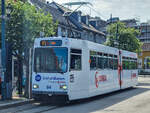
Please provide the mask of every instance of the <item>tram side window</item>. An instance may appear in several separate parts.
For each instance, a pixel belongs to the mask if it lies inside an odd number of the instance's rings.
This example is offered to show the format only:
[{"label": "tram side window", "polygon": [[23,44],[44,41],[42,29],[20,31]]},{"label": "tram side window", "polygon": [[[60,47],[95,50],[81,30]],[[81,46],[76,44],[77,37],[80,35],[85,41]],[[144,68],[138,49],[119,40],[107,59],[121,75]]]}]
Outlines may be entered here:
[{"label": "tram side window", "polygon": [[107,56],[109,57],[108,60],[108,69],[113,69],[113,56],[114,55],[110,54]]},{"label": "tram side window", "polygon": [[81,66],[82,68],[81,63],[81,52],[82,54],[81,50],[73,49],[71,49],[71,56],[70,69],[73,70],[81,70]]},{"label": "tram side window", "polygon": [[129,64],[130,64],[129,68],[130,67],[129,69],[134,69],[134,62],[132,61],[131,60]]},{"label": "tram side window", "polygon": [[104,65],[103,62],[104,64],[103,59],[102,57],[98,57],[98,61],[97,65],[98,69],[103,69],[104,67]]},{"label": "tram side window", "polygon": [[114,55],[113,60],[113,69],[116,70],[118,69],[118,59],[117,55]]},{"label": "tram side window", "polygon": [[123,69],[126,69],[125,61],[123,61]]},{"label": "tram side window", "polygon": [[118,68],[118,59],[113,59],[113,65],[114,63],[113,67],[114,65],[114,70],[117,70]]},{"label": "tram side window", "polygon": [[96,70],[97,68],[97,58],[96,55],[97,57],[97,52],[93,51],[90,51],[90,69],[92,70]]},{"label": "tram side window", "polygon": [[126,69],[124,70],[129,69],[129,65],[130,65],[127,57],[123,57],[122,66],[123,64],[123,69]]},{"label": "tram side window", "polygon": [[131,68],[132,70],[137,69],[137,65],[136,61],[132,61],[130,62]]},{"label": "tram side window", "polygon": [[123,57],[123,69],[130,70],[138,69],[137,68],[137,64],[136,59],[127,57]]},{"label": "tram side window", "polygon": [[134,68],[134,61],[133,63],[132,58],[128,58],[130,59],[129,62],[129,70],[135,69]]},{"label": "tram side window", "polygon": [[90,64],[90,69],[96,69],[97,68],[96,65],[96,57],[92,56],[90,56],[91,63]]},{"label": "tram side window", "polygon": [[130,65],[129,67],[130,64],[129,61],[123,61],[123,69],[130,69]]},{"label": "tram side window", "polygon": [[104,65],[104,69],[107,69],[108,67],[108,58],[103,58]]},{"label": "tram side window", "polygon": [[108,67],[109,65],[109,69],[113,69],[113,59],[111,58],[108,59],[109,62]]},{"label": "tram side window", "polygon": [[103,53],[92,51],[90,51],[90,68],[91,70],[102,69],[112,69],[117,70],[118,68],[118,60],[117,55],[114,55],[114,59],[112,54]]}]

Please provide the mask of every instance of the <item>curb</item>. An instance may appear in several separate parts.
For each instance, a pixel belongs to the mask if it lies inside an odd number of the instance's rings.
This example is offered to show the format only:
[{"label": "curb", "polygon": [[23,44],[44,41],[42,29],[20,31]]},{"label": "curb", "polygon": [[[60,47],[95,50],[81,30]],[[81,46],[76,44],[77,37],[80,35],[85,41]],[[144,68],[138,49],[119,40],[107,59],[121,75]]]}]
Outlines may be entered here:
[{"label": "curb", "polygon": [[139,75],[139,77],[150,77],[150,75]]},{"label": "curb", "polygon": [[20,106],[26,104],[34,102],[33,101],[33,99],[28,99],[24,100],[19,100],[14,102],[10,102],[6,103],[8,102],[0,104],[0,110],[5,109],[9,107],[11,107]]}]

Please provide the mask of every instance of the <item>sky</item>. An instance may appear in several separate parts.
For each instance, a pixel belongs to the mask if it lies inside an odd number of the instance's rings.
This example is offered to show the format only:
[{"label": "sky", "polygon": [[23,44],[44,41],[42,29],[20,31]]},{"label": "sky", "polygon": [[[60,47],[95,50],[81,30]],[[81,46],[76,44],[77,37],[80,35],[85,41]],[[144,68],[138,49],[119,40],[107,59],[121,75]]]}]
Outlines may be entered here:
[{"label": "sky", "polygon": [[[111,14],[112,14],[112,17],[118,17],[122,20],[127,19],[131,19],[135,18],[140,20],[140,22],[147,22],[145,21],[150,20],[150,0],[53,0],[54,1],[60,4],[66,3],[69,2],[73,2],[84,1],[89,2],[93,4],[93,6],[89,6],[93,8],[91,9],[87,6],[83,6],[79,9],[85,14],[88,14],[92,16],[98,16],[105,20],[109,19]],[[72,7],[72,9],[75,9],[77,7]],[[51,2],[52,0],[47,0]]]}]

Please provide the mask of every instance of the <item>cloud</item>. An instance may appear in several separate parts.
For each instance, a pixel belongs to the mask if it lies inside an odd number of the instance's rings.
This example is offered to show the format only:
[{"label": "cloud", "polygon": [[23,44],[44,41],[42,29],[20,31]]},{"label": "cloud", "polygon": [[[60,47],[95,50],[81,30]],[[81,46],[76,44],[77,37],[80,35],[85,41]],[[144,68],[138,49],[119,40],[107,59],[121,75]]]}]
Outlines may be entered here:
[{"label": "cloud", "polygon": [[[102,13],[108,15],[111,13],[115,16],[119,16],[122,19],[135,18],[136,16],[140,16],[140,17],[142,21],[146,21],[149,17],[150,18],[149,12],[150,10],[150,1],[148,0],[101,0],[105,6],[107,8],[103,9],[103,7],[97,7],[101,5],[100,4],[94,7],[98,10],[104,11],[100,13]],[[94,0],[95,5],[96,4],[100,3],[100,1],[98,0]]]},{"label": "cloud", "polygon": [[[84,1],[91,2],[93,5],[93,9],[97,11],[95,12],[96,11],[92,11],[92,16],[103,16],[103,18],[108,19],[110,17],[110,13],[111,14],[116,17],[120,17],[122,19],[128,19],[135,18],[136,16],[140,17],[141,21],[145,21],[149,19],[150,19],[149,10],[150,12],[150,0],[53,0],[61,4],[62,3],[64,3],[74,1]],[[86,8],[82,8],[84,12],[88,11],[90,10]],[[97,12],[99,13],[96,13]]]}]

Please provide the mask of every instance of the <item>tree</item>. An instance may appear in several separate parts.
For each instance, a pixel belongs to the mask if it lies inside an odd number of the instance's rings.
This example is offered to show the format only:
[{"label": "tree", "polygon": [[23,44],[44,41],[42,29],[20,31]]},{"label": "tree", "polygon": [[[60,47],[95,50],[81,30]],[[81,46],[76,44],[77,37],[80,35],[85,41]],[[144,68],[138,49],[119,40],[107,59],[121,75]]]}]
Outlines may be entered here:
[{"label": "tree", "polygon": [[7,24],[6,35],[8,41],[13,42],[13,49],[16,54],[16,50],[17,51],[21,49],[24,50],[24,48],[31,47],[33,43],[34,39],[40,36],[40,32],[44,32],[45,35],[43,36],[51,36],[55,34],[55,31],[57,24],[52,22],[52,17],[49,13],[45,14],[43,10],[37,10],[35,6],[31,6],[29,3],[25,2],[26,3],[19,1],[14,2],[13,0],[9,0],[9,4],[10,2],[13,10],[11,14],[9,15],[11,15],[9,20],[7,20]]},{"label": "tree", "polygon": [[[27,2],[24,2],[27,0],[7,0],[6,3],[6,8],[8,4],[10,4],[12,8],[12,11],[10,15],[10,18],[6,20],[6,41],[11,43],[12,45],[13,51],[13,55],[17,57],[19,66],[19,76],[22,76],[23,66],[22,68],[23,60],[25,64],[26,62],[28,66],[28,60],[29,47],[30,49],[33,45],[34,39],[38,37],[40,37],[40,32],[44,32],[44,37],[55,35],[55,32],[58,24],[53,22],[51,14],[47,13],[46,11],[46,14],[43,10],[39,9],[38,9]],[[22,79],[22,77],[19,78]],[[1,30],[0,33],[1,35]],[[0,24],[1,26],[1,22]],[[0,40],[1,42],[1,38]],[[20,92],[22,92],[21,90]],[[20,83],[21,85],[21,82]]]},{"label": "tree", "polygon": [[116,47],[121,49],[133,52],[140,52],[141,50],[141,46],[142,44],[137,37],[140,34],[139,31],[133,28],[127,28],[124,23],[120,22],[118,22],[113,24],[112,24],[107,27],[107,31],[109,35],[107,36],[107,40],[105,44],[112,47]]},{"label": "tree", "polygon": [[[15,0],[17,1],[12,0],[8,0],[6,4],[10,3],[12,8],[12,11],[10,15],[10,18],[6,20],[6,41],[13,43],[13,50],[14,54],[18,55],[18,51],[22,51],[26,48],[32,47],[34,39],[38,37],[40,37],[40,32],[44,32],[45,35],[43,36],[50,36],[55,35],[55,32],[57,27],[57,23],[53,23],[52,18],[52,16],[48,13],[44,13],[44,11],[42,10],[37,10],[35,6],[33,6],[26,2],[25,3],[20,0]],[[1,30],[0,32],[1,34]]]}]

